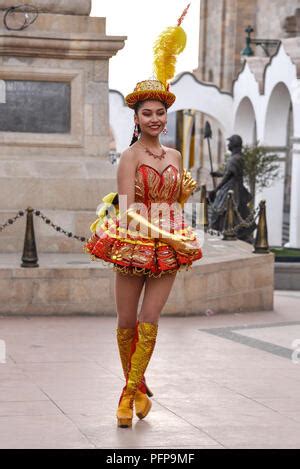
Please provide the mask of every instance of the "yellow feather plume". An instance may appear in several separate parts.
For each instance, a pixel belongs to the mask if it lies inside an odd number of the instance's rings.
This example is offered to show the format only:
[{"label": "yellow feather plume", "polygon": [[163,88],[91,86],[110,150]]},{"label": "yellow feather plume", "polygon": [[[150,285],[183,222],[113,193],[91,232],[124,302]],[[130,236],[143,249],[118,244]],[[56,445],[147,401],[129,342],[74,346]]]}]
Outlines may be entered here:
[{"label": "yellow feather plume", "polygon": [[173,78],[175,74],[177,56],[185,49],[187,37],[185,32],[181,26],[172,26],[163,31],[156,40],[153,47],[154,53],[154,71],[156,78],[160,81],[167,87],[167,81]]}]

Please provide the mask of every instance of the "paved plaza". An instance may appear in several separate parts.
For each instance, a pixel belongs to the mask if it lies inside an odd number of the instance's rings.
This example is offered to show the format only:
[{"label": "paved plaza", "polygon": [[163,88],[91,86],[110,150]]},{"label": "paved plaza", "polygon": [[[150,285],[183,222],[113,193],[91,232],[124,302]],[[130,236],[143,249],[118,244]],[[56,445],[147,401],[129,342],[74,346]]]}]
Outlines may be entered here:
[{"label": "paved plaza", "polygon": [[116,319],[112,317],[75,316],[69,317],[0,317],[0,337],[2,348],[2,362],[0,366],[0,448],[206,448],[210,449],[243,448],[300,448],[300,349],[298,364],[297,351],[300,347],[300,292],[276,291],[274,312],[244,313],[187,317],[161,317],[157,344],[146,374],[149,386],[154,393],[152,410],[144,421],[135,418],[132,429],[117,429],[115,414],[119,396],[124,383],[115,340]]}]

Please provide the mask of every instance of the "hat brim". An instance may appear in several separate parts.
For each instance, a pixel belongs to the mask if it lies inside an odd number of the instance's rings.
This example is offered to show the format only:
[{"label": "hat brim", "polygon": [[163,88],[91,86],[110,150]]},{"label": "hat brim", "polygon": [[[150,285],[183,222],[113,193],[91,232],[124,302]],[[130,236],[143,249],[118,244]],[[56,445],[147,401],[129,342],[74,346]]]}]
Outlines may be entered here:
[{"label": "hat brim", "polygon": [[158,100],[164,103],[168,109],[175,101],[176,97],[174,94],[168,91],[150,90],[146,90],[144,91],[136,91],[126,96],[125,101],[130,108],[133,109],[138,101],[152,100]]}]

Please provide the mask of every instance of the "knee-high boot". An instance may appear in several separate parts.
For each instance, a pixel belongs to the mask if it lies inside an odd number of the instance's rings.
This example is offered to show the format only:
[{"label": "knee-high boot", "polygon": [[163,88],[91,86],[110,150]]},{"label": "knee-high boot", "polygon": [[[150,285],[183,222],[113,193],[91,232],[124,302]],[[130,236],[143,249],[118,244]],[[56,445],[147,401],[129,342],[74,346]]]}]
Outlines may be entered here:
[{"label": "knee-high boot", "polygon": [[[132,425],[133,405],[139,387],[142,383],[143,377],[153,352],[156,340],[158,328],[158,324],[147,323],[143,322],[141,323],[137,322],[137,333],[134,337],[131,347],[131,353],[128,370],[126,378],[126,384],[123,389],[121,396],[119,400],[119,404],[117,412],[118,426],[123,427],[129,427]],[[150,405],[151,407],[151,402],[149,399]]]},{"label": "knee-high boot", "polygon": [[[138,332],[138,321],[135,328],[117,328],[117,340],[121,362],[125,379],[126,379],[129,367],[130,358]],[[150,398],[153,394],[148,387],[146,383],[145,377],[143,377],[142,381],[136,393],[135,400],[135,411],[137,416],[141,419],[147,415],[151,408],[151,401],[147,398],[147,394]]]}]

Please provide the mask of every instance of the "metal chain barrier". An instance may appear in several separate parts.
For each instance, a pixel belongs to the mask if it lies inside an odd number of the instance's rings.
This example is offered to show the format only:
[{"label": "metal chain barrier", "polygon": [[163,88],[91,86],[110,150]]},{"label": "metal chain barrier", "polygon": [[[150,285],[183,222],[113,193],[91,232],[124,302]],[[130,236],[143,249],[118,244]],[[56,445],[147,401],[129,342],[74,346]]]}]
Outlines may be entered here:
[{"label": "metal chain barrier", "polygon": [[[256,208],[251,210],[250,213],[246,219],[243,219],[239,211],[236,203],[234,197],[232,198],[234,211],[238,219],[239,223],[236,225],[231,229],[227,229],[225,233],[236,235],[238,231],[242,228],[250,228],[256,221],[259,215],[259,207]],[[221,232],[213,229],[209,226],[207,230],[208,233],[212,235],[219,236],[223,233]],[[224,208],[218,211],[223,214],[224,210]]]},{"label": "metal chain barrier", "polygon": [[232,234],[236,235],[238,231],[242,228],[250,228],[256,221],[259,215],[259,207],[256,209],[252,210],[247,218],[245,219],[242,218],[238,210],[238,208],[234,199],[233,197],[232,201],[233,200],[234,211],[240,222],[231,229],[226,230],[228,234]]},{"label": "metal chain barrier", "polygon": [[[58,232],[62,233],[63,234],[69,238],[72,238],[78,240],[82,242],[86,242],[87,240],[85,237],[76,235],[63,229],[63,228],[59,226],[54,223],[39,210],[37,210],[33,209],[33,214],[42,219],[45,223],[46,224],[50,226]],[[16,216],[7,220],[5,223],[0,225],[0,233],[7,227],[12,225],[13,224],[20,218],[24,216],[27,211],[28,213],[28,209],[24,210],[20,210]]]},{"label": "metal chain barrier", "polygon": [[7,220],[4,224],[0,224],[0,234],[6,227],[10,226],[16,222],[17,220],[25,215],[25,211],[20,210],[16,216]]},{"label": "metal chain barrier", "polygon": [[35,210],[35,208],[33,211],[34,215],[35,215],[40,218],[45,222],[45,224],[49,225],[58,232],[62,233],[63,234],[69,238],[72,238],[80,241],[83,242],[87,241],[86,237],[75,235],[71,232],[69,232],[65,230],[61,227],[55,224],[39,210]]}]

